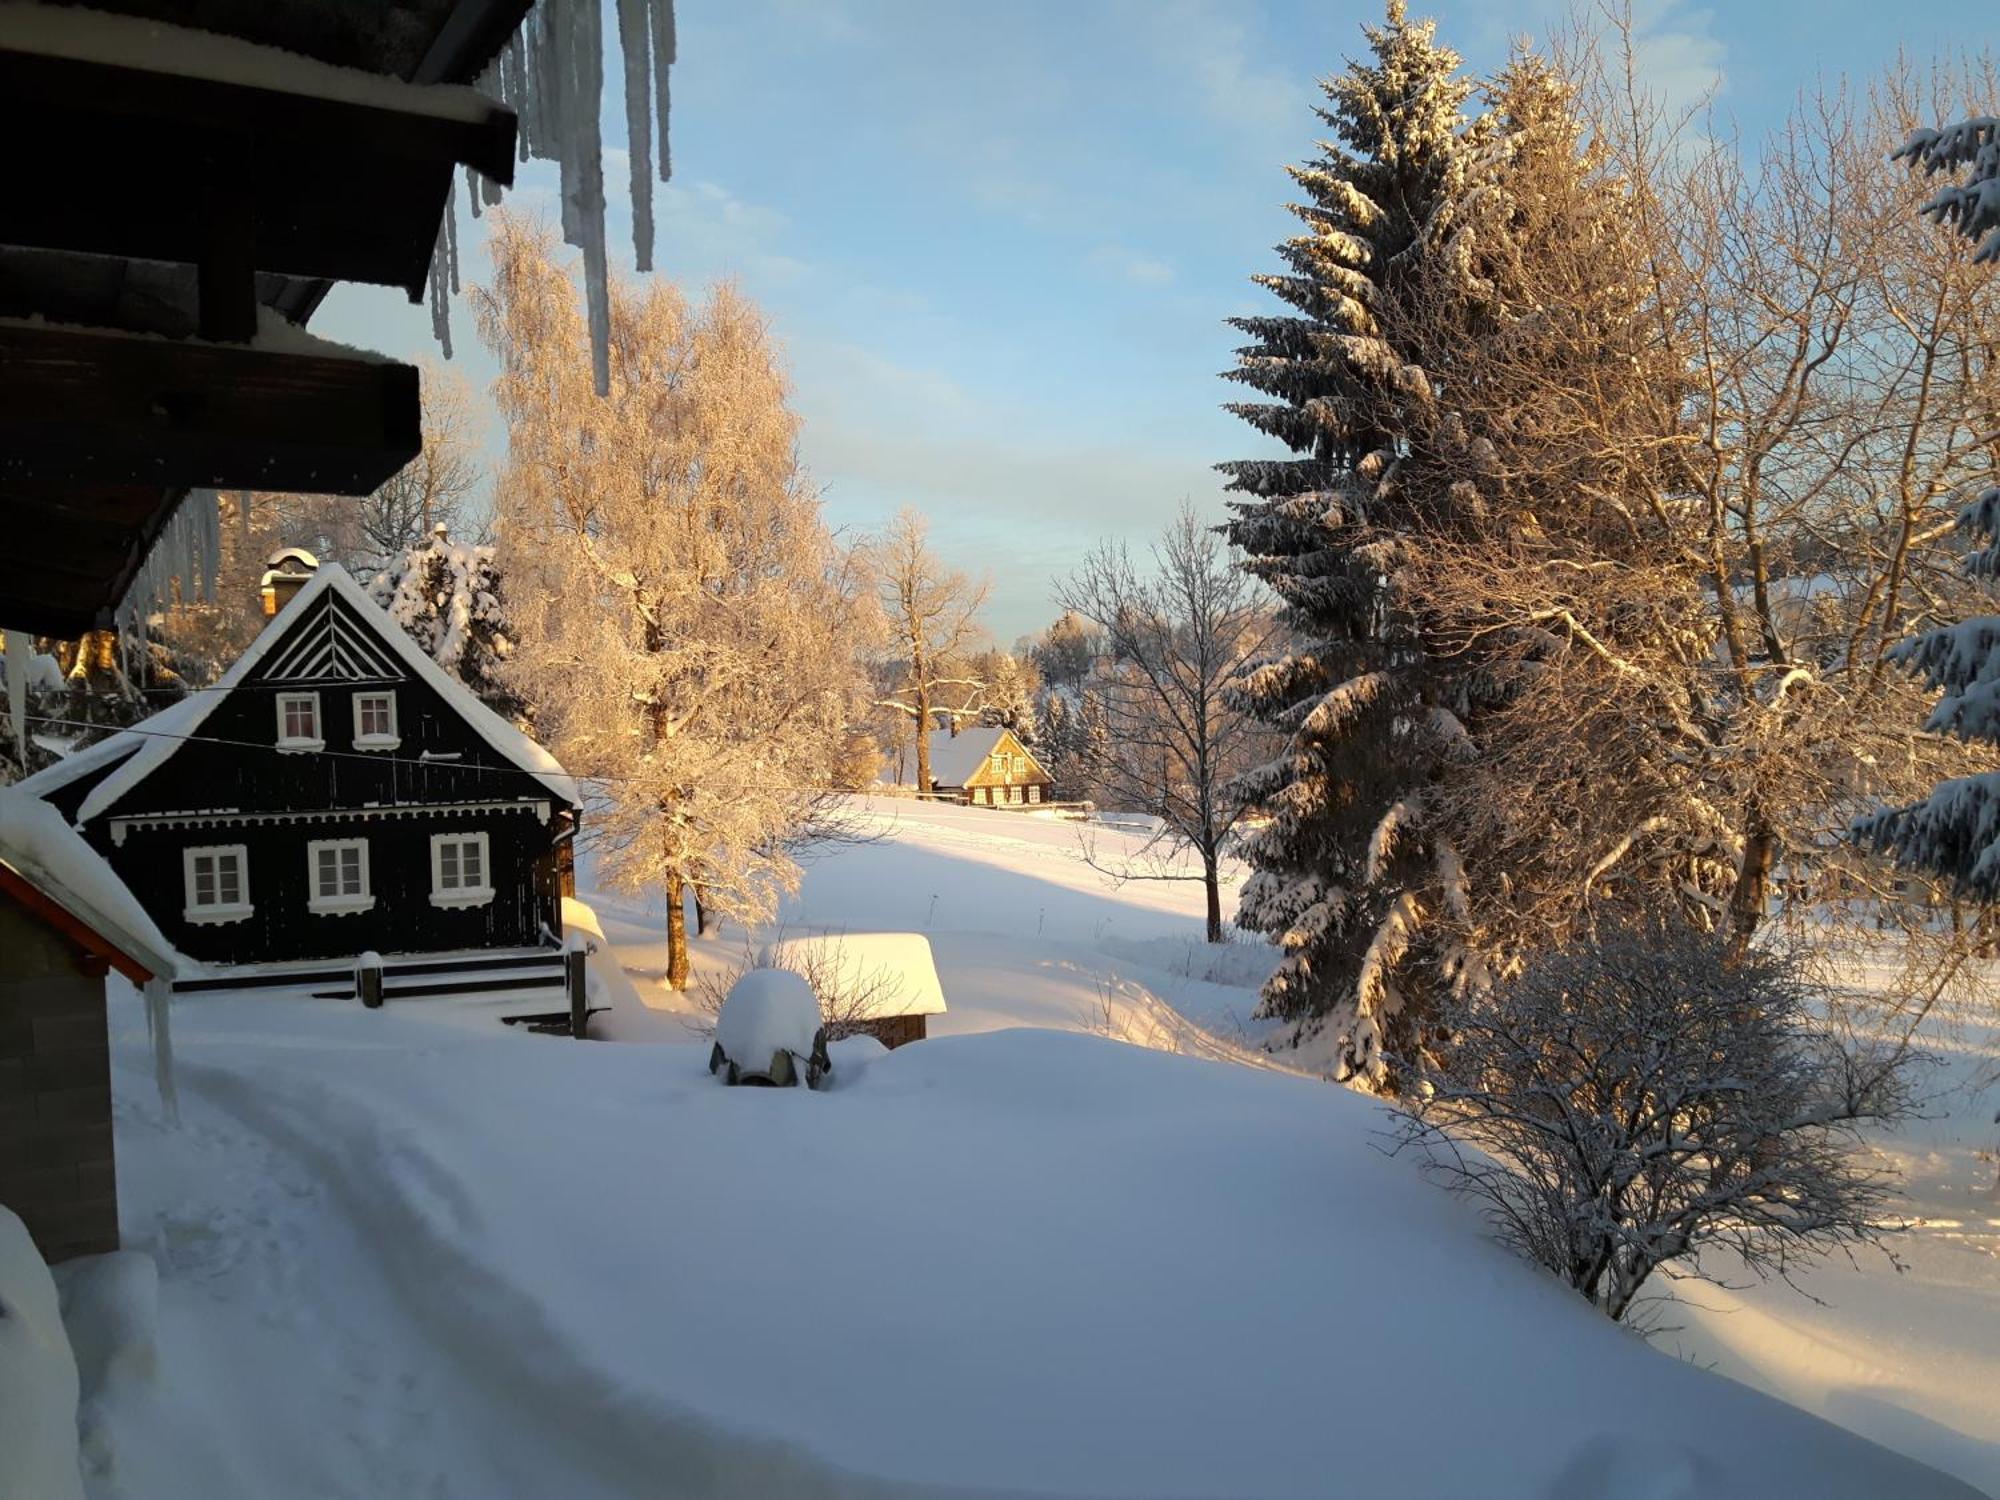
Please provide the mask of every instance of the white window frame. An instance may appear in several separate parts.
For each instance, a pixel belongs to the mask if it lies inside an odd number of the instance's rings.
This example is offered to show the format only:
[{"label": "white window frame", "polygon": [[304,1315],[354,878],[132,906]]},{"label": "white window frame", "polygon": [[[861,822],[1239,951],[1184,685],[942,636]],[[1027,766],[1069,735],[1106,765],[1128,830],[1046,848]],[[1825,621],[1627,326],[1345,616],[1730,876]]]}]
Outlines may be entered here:
[{"label": "white window frame", "polygon": [[[319,692],[282,692],[276,695],[276,713],[277,745],[280,750],[301,751],[315,751],[324,749],[324,722]],[[310,703],[316,735],[312,737],[295,737],[287,735],[287,707],[299,703]]]},{"label": "white window frame", "polygon": [[1041,786],[1037,783],[1031,783],[1028,787],[1028,801],[1032,804],[1039,804],[1041,800]]},{"label": "white window frame", "polygon": [[[183,851],[184,888],[184,920],[198,924],[226,924],[248,919],[255,911],[250,899],[247,846],[242,844],[185,847]],[[216,857],[231,856],[236,860],[239,900],[234,903],[212,902],[205,905],[197,905],[196,860],[202,856]],[[221,884],[219,863],[216,873],[216,889],[219,897]]]},{"label": "white window frame", "polygon": [[[393,690],[370,690],[352,695],[353,745],[357,750],[388,751],[400,747],[399,716],[396,694]],[[388,709],[388,731],[383,734],[366,734],[363,728],[363,705],[365,701],[386,701]]]},{"label": "white window frame", "polygon": [[[430,839],[432,884],[430,903],[438,907],[466,907],[488,904],[494,897],[490,843],[490,836],[481,830],[433,834]],[[462,844],[473,843],[478,844],[482,883],[479,887],[457,886],[447,889],[442,884],[442,849],[448,843]]]},{"label": "white window frame", "polygon": [[[369,844],[366,839],[351,838],[308,841],[307,848],[309,911],[318,914],[349,914],[370,910],[375,905],[370,864]],[[322,893],[319,884],[319,853],[323,850],[343,850],[352,848],[359,851],[360,892],[351,894],[339,893],[330,896]]]},{"label": "white window frame", "polygon": [[988,757],[990,770],[993,774],[1005,777],[1007,773],[1007,756],[1000,752],[994,752]]}]

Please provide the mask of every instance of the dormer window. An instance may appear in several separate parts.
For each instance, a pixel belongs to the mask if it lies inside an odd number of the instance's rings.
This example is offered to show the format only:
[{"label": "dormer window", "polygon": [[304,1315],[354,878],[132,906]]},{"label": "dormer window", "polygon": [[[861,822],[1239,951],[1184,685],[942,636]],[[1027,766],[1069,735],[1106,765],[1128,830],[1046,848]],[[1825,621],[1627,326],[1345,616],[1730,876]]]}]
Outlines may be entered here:
[{"label": "dormer window", "polygon": [[354,744],[358,750],[391,750],[400,745],[395,694],[389,691],[357,693],[353,698]]},{"label": "dormer window", "polygon": [[325,748],[321,724],[319,695],[315,693],[282,693],[277,696],[277,747],[284,750],[315,751]]}]

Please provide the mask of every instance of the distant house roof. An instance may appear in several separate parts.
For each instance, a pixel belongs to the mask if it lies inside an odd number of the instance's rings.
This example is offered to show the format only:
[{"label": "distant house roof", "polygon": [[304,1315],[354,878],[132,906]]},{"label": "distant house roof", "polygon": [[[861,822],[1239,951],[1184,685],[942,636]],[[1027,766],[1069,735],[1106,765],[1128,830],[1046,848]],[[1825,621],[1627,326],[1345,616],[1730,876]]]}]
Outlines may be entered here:
[{"label": "distant house roof", "polygon": [[437,691],[497,754],[537,779],[567,806],[580,802],[577,786],[549,752],[480,701],[465,685],[450,676],[406,634],[338,564],[326,564],[299,590],[213,688],[194,693],[149,718],[57,762],[17,784],[21,790],[40,797],[103,765],[117,767],[85,796],[77,815],[80,822],[99,816],[173,754],[240,682],[249,676],[272,647],[328,592],[334,592],[371,626],[411,676]]},{"label": "distant house roof", "polygon": [[98,953],[135,984],[152,977],[171,978],[188,973],[195,967],[176,950],[109,865],[51,805],[17,787],[0,787],[0,889],[15,895],[88,950]]},{"label": "distant house roof", "polygon": [[[955,736],[947,730],[933,731],[928,738],[931,778],[940,787],[964,786],[1011,732],[1003,727],[977,727],[960,730]],[[890,768],[884,779],[887,784],[915,787],[917,772],[914,750],[904,750]]]}]

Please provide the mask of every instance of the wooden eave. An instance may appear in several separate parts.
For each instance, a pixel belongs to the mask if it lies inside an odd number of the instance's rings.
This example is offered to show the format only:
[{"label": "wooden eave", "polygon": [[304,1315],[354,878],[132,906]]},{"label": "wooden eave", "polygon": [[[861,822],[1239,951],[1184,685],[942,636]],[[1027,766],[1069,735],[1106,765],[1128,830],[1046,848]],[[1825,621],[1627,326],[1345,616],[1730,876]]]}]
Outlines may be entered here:
[{"label": "wooden eave", "polygon": [[46,894],[12,868],[0,863],[0,890],[65,938],[81,952],[114,969],[136,985],[142,985],[155,976],[146,966]]},{"label": "wooden eave", "polygon": [[[33,325],[0,324],[0,499],[39,510],[53,522],[66,513],[82,526],[125,521],[130,486],[186,486],[360,495],[369,493],[421,451],[418,372],[404,364]],[[53,545],[55,565],[63,553],[59,536],[42,533],[36,541]],[[109,538],[80,535],[77,540],[109,546]]]},{"label": "wooden eave", "polygon": [[265,273],[399,286],[415,300],[422,292],[453,170],[462,163],[503,184],[512,182],[516,126],[514,114],[497,104],[475,121],[0,47],[0,132],[33,145],[10,162],[9,206],[0,235],[8,244],[76,253],[206,265],[222,254]]}]

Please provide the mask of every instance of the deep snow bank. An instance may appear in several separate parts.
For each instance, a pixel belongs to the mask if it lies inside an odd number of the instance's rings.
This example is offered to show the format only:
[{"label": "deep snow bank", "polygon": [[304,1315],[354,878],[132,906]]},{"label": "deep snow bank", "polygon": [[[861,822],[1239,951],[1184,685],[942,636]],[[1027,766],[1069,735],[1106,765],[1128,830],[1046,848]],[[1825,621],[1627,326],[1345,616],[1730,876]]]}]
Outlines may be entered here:
[{"label": "deep snow bank", "polygon": [[0,1497],[13,1500],[82,1500],[77,1437],[78,1374],[52,1277],[19,1218],[0,1205]]},{"label": "deep snow bank", "polygon": [[[360,1329],[391,1326],[375,1298],[416,1305],[422,1357],[453,1359],[464,1408],[490,1403],[519,1436],[579,1467],[565,1494],[641,1493],[636,1476],[674,1462],[691,1494],[961,1488],[1077,1496],[1722,1497],[1967,1496],[1964,1486],[1775,1401],[1650,1350],[1487,1241],[1473,1217],[1375,1148],[1375,1107],[1322,1083],[1024,1029],[932,1041],[873,1058],[827,1093],[724,1089],[706,1074],[704,1046],[591,1046],[504,1033],[479,1007],[411,1004],[373,1013],[281,997],[205,997],[182,1010],[183,1063],[202,1127],[119,1144],[160,1171],[233,1122],[290,1159],[311,1189],[257,1207],[297,1258],[358,1229],[375,1282],[295,1273],[229,1283],[239,1324],[270,1323],[276,1341],[301,1297],[344,1297],[324,1315]],[[266,1369],[316,1359],[324,1334],[260,1355]],[[180,1172],[180,1188],[227,1196],[252,1179]],[[242,1422],[292,1393],[246,1388]],[[368,1383],[395,1395],[391,1369]]]}]

